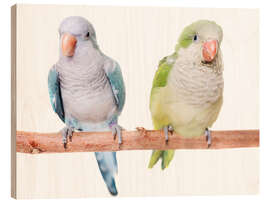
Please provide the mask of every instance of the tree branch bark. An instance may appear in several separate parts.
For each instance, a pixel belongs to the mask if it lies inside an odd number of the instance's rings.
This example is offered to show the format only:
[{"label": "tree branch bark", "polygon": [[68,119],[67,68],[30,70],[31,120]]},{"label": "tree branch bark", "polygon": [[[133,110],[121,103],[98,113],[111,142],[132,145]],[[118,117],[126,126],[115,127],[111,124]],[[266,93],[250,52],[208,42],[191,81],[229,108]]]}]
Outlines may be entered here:
[{"label": "tree branch bark", "polygon": [[[208,149],[206,140],[205,136],[190,138],[185,138],[174,133],[169,135],[169,142],[166,144],[163,131],[157,130],[147,130],[143,128],[137,128],[137,131],[122,131],[122,143],[119,147],[117,138],[114,140],[110,132],[73,132],[72,142],[69,141],[65,150],[62,143],[62,138],[60,133],[42,133],[17,131],[16,136],[16,151],[24,153],[52,153],[75,152],[111,151],[130,150],[142,150],[159,149],[163,150],[172,149]],[[211,131],[212,140],[212,144],[209,149],[242,148],[253,147],[259,147],[259,130],[235,130],[233,131]]]}]

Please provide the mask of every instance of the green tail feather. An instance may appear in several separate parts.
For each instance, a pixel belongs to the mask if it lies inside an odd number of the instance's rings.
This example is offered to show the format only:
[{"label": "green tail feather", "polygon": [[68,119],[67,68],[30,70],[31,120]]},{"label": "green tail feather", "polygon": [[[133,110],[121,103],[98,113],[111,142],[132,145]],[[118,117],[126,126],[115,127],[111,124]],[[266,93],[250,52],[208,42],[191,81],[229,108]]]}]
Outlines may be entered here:
[{"label": "green tail feather", "polygon": [[151,158],[149,163],[148,168],[152,168],[157,162],[162,155],[163,155],[163,151],[161,150],[153,150],[152,153]]},{"label": "green tail feather", "polygon": [[174,156],[174,152],[176,151],[172,150],[153,150],[150,161],[148,167],[149,168],[153,168],[153,166],[157,163],[160,158],[162,159],[161,167],[163,170],[169,166],[169,164],[173,158]]}]

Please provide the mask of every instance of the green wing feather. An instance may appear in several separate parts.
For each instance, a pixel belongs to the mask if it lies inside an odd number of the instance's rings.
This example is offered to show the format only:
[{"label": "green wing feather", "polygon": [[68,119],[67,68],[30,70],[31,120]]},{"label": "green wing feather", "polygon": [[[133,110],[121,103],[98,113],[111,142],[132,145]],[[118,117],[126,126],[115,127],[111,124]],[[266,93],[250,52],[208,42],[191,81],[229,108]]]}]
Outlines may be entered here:
[{"label": "green wing feather", "polygon": [[[158,87],[162,87],[166,86],[169,73],[172,67],[173,67],[174,61],[175,60],[177,56],[175,52],[173,55],[165,57],[161,60],[160,60],[159,64],[158,69],[155,74],[153,82],[152,89]],[[168,63],[168,60],[172,60],[173,61],[172,63]]]},{"label": "green wing feather", "polygon": [[162,90],[167,84],[168,77],[171,70],[177,57],[177,53],[175,53],[171,55],[163,58],[159,63],[159,65],[154,77],[151,91],[150,100],[150,110],[152,114],[152,118],[155,130],[156,129],[160,129],[166,125],[167,125],[166,120],[163,116],[161,112],[162,108],[160,108],[160,97]]},{"label": "green wing feather", "polygon": [[[171,55],[163,58],[159,63],[159,65],[158,69],[155,74],[152,87],[150,99],[150,110],[154,100],[154,94],[156,94],[161,88],[166,86],[169,74],[173,66],[174,62],[177,57],[177,53],[175,53]],[[161,168],[163,169],[167,168],[174,155],[174,150],[165,150],[167,151],[161,150],[153,150],[150,161],[148,167],[151,168],[157,163],[160,158],[162,159]],[[167,125],[166,121],[161,119],[155,119],[153,115],[152,116],[154,127],[156,129],[160,129],[165,126]]]}]

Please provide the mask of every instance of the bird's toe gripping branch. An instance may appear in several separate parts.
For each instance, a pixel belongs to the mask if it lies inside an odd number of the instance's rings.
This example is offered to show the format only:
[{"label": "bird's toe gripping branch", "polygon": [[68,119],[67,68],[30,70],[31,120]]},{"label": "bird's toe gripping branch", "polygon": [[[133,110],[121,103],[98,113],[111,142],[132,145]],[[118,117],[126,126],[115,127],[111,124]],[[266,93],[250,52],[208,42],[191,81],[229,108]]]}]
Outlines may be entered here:
[{"label": "bird's toe gripping branch", "polygon": [[167,125],[169,126],[166,126],[162,129],[164,130],[165,140],[167,144],[169,140],[168,137],[168,133],[170,133],[168,132],[173,133],[174,130],[172,126],[171,125]]},{"label": "bird's toe gripping branch", "polygon": [[210,130],[207,128],[206,127],[205,132],[206,140],[208,145],[208,149],[210,147],[212,143],[212,139]]},{"label": "bird's toe gripping branch", "polygon": [[71,127],[65,126],[67,127],[64,127],[61,131],[63,145],[65,149],[67,148],[68,138],[71,143],[72,141],[72,136],[74,131],[75,130]]},{"label": "bird's toe gripping branch", "polygon": [[122,127],[120,125],[116,124],[115,124],[111,126],[112,134],[115,140],[117,135],[118,138],[118,141],[119,147],[122,143]]}]

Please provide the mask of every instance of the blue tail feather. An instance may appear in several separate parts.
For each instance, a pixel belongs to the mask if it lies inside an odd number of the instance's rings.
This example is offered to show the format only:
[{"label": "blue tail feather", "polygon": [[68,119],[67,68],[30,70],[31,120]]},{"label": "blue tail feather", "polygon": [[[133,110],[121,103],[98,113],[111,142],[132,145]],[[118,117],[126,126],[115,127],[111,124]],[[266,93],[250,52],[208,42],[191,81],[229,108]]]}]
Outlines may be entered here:
[{"label": "blue tail feather", "polygon": [[114,175],[116,174],[118,170],[117,167],[116,152],[95,152],[95,154],[98,164],[100,171],[110,193],[115,196],[118,194],[117,189],[115,183]]}]

